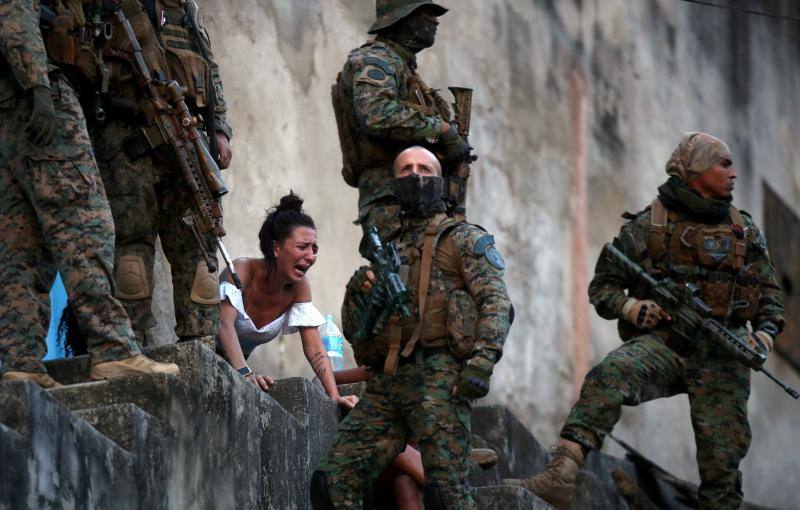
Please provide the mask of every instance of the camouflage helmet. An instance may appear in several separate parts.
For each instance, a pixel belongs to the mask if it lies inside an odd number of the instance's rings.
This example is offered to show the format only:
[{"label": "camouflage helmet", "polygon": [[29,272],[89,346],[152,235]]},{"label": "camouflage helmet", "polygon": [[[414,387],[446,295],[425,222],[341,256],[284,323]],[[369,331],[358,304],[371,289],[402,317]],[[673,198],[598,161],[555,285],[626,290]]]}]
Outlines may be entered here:
[{"label": "camouflage helmet", "polygon": [[448,9],[432,1],[398,0],[376,0],[376,15],[377,19],[370,29],[368,33],[373,34],[396,23],[409,15],[417,9],[423,6],[428,5],[432,6],[436,11],[436,16],[440,16],[448,12]]}]

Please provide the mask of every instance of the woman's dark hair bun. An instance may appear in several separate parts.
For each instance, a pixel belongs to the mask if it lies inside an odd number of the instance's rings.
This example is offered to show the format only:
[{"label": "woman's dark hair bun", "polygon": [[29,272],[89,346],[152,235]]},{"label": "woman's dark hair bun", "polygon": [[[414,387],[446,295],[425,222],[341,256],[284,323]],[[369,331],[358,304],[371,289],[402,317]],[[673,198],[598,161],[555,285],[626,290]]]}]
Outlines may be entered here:
[{"label": "woman's dark hair bun", "polygon": [[270,268],[274,270],[276,263],[274,252],[274,243],[281,243],[290,236],[293,228],[300,227],[316,228],[313,219],[302,211],[303,199],[292,191],[281,198],[279,204],[273,206],[267,212],[267,216],[259,232],[259,246]]},{"label": "woman's dark hair bun", "polygon": [[276,212],[291,211],[302,212],[303,199],[291,190],[289,194],[282,197],[279,204],[276,208]]}]

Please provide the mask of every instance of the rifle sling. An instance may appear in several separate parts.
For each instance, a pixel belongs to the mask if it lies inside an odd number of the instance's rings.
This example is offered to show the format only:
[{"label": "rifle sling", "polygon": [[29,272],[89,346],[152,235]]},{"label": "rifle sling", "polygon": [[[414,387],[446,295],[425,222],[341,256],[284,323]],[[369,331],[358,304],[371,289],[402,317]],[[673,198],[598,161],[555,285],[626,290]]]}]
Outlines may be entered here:
[{"label": "rifle sling", "polygon": [[[429,224],[426,228],[421,261],[421,270],[418,290],[419,318],[414,331],[410,339],[403,350],[400,354],[404,357],[408,357],[413,351],[419,339],[426,305],[433,255],[434,245],[437,229],[437,225],[433,224]],[[399,362],[398,354],[401,341],[401,335],[394,335],[390,324],[390,338],[389,351],[385,362],[384,371],[387,375],[394,375]]]}]

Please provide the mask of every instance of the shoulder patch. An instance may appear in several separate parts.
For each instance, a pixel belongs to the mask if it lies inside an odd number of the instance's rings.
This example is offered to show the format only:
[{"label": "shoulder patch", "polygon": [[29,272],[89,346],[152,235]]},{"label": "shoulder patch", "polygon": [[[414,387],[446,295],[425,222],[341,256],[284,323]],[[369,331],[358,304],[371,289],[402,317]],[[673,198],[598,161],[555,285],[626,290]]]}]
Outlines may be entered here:
[{"label": "shoulder patch", "polygon": [[473,253],[475,257],[479,257],[485,255],[487,249],[495,243],[494,237],[487,234],[480,238],[475,244]]},{"label": "shoulder patch", "polygon": [[[395,74],[395,70],[386,62],[378,57],[372,56],[368,56],[364,59],[364,63],[369,66],[374,66],[378,68],[385,74],[391,76]],[[383,79],[381,78],[373,78],[376,79]]]},{"label": "shoulder patch", "polygon": [[489,263],[491,265],[497,269],[502,270],[505,268],[505,263],[501,255],[494,245],[496,241],[492,235],[487,234],[478,239],[473,250],[473,255],[477,258],[484,256]]}]

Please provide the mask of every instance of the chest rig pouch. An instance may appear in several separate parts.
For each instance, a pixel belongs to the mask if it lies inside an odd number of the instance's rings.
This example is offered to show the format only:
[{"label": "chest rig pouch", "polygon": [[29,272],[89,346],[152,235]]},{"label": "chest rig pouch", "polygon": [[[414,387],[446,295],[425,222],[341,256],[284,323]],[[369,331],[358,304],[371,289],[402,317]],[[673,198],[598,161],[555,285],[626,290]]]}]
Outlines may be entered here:
[{"label": "chest rig pouch", "polygon": [[[156,17],[160,24],[159,31],[170,76],[186,89],[185,97],[193,100],[197,108],[204,108],[207,104],[207,87],[211,85],[209,65],[196,49],[195,37],[204,37],[203,33],[195,34],[189,30],[193,25],[202,31],[200,21],[197,17],[196,7],[191,0],[157,0],[155,4],[156,8]],[[188,20],[191,15],[193,23]]]},{"label": "chest rig pouch", "polygon": [[722,318],[735,318],[743,321],[753,319],[758,308],[759,289],[757,278],[750,266],[745,264],[749,233],[739,210],[730,206],[730,223],[710,225],[692,221],[680,221],[675,214],[667,210],[657,198],[652,204],[650,237],[648,241],[648,249],[657,266],[665,251],[667,263],[666,274],[677,282],[696,284],[700,291],[700,298],[710,306],[715,317]]},{"label": "chest rig pouch", "polygon": [[109,25],[99,23],[95,26],[88,26],[83,3],[91,4],[80,0],[52,0],[42,2],[41,17],[42,31],[48,59],[60,66],[70,79],[74,86],[81,86],[93,83],[97,75],[98,66],[97,51],[94,46],[95,30],[99,30],[105,35],[110,35]]},{"label": "chest rig pouch", "polygon": [[452,354],[460,359],[468,357],[474,348],[478,314],[474,299],[464,289],[456,262],[458,254],[452,241],[444,236],[462,221],[449,218],[437,224],[432,222],[426,229],[421,253],[412,247],[406,251],[408,282],[409,287],[415,286],[418,306],[416,320],[394,329],[394,335],[390,327],[388,342],[389,347],[383,371],[389,374],[395,373],[400,357],[409,358],[418,345],[425,349],[448,347]]}]

